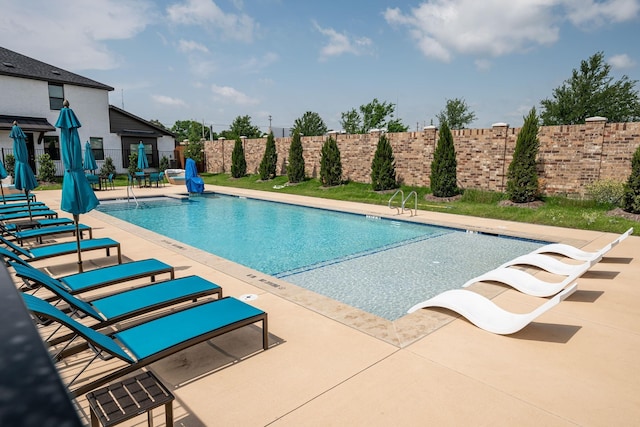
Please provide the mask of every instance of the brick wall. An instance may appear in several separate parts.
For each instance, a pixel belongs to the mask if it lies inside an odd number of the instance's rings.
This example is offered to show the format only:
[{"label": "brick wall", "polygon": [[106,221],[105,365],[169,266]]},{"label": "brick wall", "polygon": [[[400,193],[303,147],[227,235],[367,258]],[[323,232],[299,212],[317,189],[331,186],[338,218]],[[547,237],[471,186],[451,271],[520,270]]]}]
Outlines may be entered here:
[{"label": "brick wall", "polygon": [[[584,194],[586,185],[598,180],[607,179],[626,181],[631,171],[631,159],[635,150],[640,144],[640,123],[608,123],[602,118],[592,118],[583,125],[571,125],[540,127],[539,133],[540,147],[538,158],[538,172],[546,194]],[[505,191],[507,167],[511,161],[519,129],[498,123],[489,129],[468,129],[452,131],[457,157],[457,178],[461,187],[488,190]],[[386,134],[393,148],[398,179],[407,185],[418,186],[429,186],[430,167],[438,135],[436,127],[427,127],[423,131]],[[366,183],[370,183],[370,167],[377,144],[379,134],[337,135],[343,169],[343,179]],[[230,172],[233,139],[205,142],[206,167],[209,173]],[[320,153],[326,136],[302,137],[306,176],[317,177],[319,173]],[[244,140],[245,152],[248,173],[258,173],[266,142],[266,138]],[[291,138],[275,138],[278,157],[278,175],[286,175],[286,165]]]}]

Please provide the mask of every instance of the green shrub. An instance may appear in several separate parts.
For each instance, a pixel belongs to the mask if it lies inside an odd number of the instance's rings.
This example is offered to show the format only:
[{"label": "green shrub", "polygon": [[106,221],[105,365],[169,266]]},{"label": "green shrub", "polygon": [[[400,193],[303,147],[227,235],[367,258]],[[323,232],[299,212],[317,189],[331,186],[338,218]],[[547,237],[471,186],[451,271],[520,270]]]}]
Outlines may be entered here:
[{"label": "green shrub", "polygon": [[288,180],[291,183],[297,183],[302,182],[305,178],[305,167],[303,153],[303,147],[301,141],[301,137],[299,132],[295,129],[291,142],[289,154],[287,170]]},{"label": "green shrub", "polygon": [[379,138],[377,146],[371,166],[371,179],[374,192],[398,188],[398,184],[396,178],[395,161],[391,145],[385,135],[381,134]]},{"label": "green shrub", "polygon": [[434,158],[431,165],[430,182],[430,187],[435,197],[451,197],[456,195],[460,192],[457,186],[457,173],[456,171],[457,165],[455,149],[451,132],[447,123],[443,121],[439,134],[439,138],[434,153]]},{"label": "green shrub", "polygon": [[334,186],[339,185],[342,181],[342,170],[340,152],[336,141],[333,137],[329,137],[322,146],[320,164],[320,180],[323,186]]},{"label": "green shrub", "polygon": [[[100,176],[104,177],[108,177],[112,172],[115,176],[116,171],[116,167],[114,166],[113,161],[111,157],[106,157],[104,163],[101,167],[99,172]],[[137,155],[136,157],[136,165],[137,163]]]},{"label": "green shrub", "polygon": [[42,153],[38,158],[39,167],[38,170],[38,181],[50,183],[55,181],[56,170],[55,165],[53,161],[48,153]]},{"label": "green shrub", "polygon": [[628,212],[636,214],[640,213],[640,145],[634,153],[631,164],[632,168],[630,175],[625,186],[623,201],[623,209]]},{"label": "green shrub", "polygon": [[277,155],[275,143],[274,136],[271,131],[268,136],[263,157],[259,167],[259,171],[260,179],[264,181],[269,179],[275,178],[276,174],[277,160]]},{"label": "green shrub", "polygon": [[524,120],[524,123],[517,137],[515,150],[512,161],[509,166],[507,176],[507,196],[512,202],[519,203],[524,203],[531,202],[537,199],[539,195],[538,179],[536,167],[536,159],[539,147],[538,132],[538,117],[534,106]]},{"label": "green shrub", "polygon": [[129,157],[128,174],[133,177],[138,170],[137,164],[138,162],[138,155],[136,151],[130,153]]},{"label": "green shrub", "polygon": [[618,205],[621,201],[624,195],[625,189],[624,183],[613,180],[599,180],[587,185],[586,190],[587,197],[599,204]]},{"label": "green shrub", "polygon": [[7,169],[8,174],[15,178],[14,174],[15,170],[15,156],[12,154],[7,154],[5,157],[5,164],[4,164],[6,171]]},{"label": "green shrub", "polygon": [[242,140],[238,137],[235,141],[234,147],[232,153],[232,157],[231,174],[233,178],[238,178],[242,177],[246,175],[247,167],[245,155]]}]

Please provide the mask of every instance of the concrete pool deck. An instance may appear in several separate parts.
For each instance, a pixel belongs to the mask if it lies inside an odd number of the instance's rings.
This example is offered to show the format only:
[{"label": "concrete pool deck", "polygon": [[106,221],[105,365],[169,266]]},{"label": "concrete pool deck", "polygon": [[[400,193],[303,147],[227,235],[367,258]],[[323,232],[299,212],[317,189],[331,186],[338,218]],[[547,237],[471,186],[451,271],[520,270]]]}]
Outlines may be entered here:
[{"label": "concrete pool deck", "polygon": [[[176,426],[220,426],[471,425],[635,425],[640,415],[640,290],[638,286],[640,238],[631,235],[578,280],[578,291],[516,334],[505,336],[490,334],[445,310],[423,310],[390,323],[296,288],[253,271],[94,211],[81,216],[81,222],[94,227],[94,237],[110,237],[122,243],[123,256],[131,260],[155,257],[176,267],[176,277],[197,274],[221,285],[228,296],[258,295],[251,303],[269,314],[270,349],[262,353],[259,327],[246,327],[172,356],[150,367],[175,394],[174,413]],[[516,223],[421,211],[412,220],[509,235],[564,242],[595,251],[614,239],[616,234]],[[394,216],[387,207],[210,186],[206,190],[382,216]],[[540,305],[541,300],[495,284],[475,287],[508,311],[527,312]],[[74,256],[37,262],[57,274],[70,274],[76,266]],[[185,192],[182,186],[134,189],[137,197]],[[38,191],[37,198],[56,210],[60,204],[60,191]],[[84,258],[87,269],[113,262],[89,252]],[[95,193],[102,199],[127,197],[125,188]],[[88,404],[80,397],[77,410],[88,424]],[[78,368],[71,363],[60,368],[64,378]],[[163,411],[155,410],[155,425],[163,425]],[[143,425],[143,416],[126,425]]]}]

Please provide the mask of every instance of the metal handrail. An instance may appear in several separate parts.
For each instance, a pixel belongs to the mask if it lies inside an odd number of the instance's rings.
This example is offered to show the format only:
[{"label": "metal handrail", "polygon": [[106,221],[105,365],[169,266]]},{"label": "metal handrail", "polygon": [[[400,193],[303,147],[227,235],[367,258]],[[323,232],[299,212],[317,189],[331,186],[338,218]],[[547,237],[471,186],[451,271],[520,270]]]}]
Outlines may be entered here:
[{"label": "metal handrail", "polygon": [[133,180],[131,180],[127,186],[127,202],[129,202],[130,196],[129,197],[129,192],[131,192],[131,194],[136,204],[136,207],[139,207],[139,203],[138,203],[137,199],[133,190]]},{"label": "metal handrail", "polygon": [[[409,210],[411,216],[417,215],[417,192],[412,190],[402,202],[402,211]],[[413,194],[415,200],[414,211],[412,212],[411,208],[405,208],[405,204]]]},{"label": "metal handrail", "polygon": [[[404,210],[404,193],[402,189],[398,189],[394,194],[389,200],[388,202],[388,206],[391,210],[395,208],[397,210],[397,214],[401,214],[401,209]],[[392,207],[391,204],[393,200],[399,193],[401,196],[401,206]]]}]

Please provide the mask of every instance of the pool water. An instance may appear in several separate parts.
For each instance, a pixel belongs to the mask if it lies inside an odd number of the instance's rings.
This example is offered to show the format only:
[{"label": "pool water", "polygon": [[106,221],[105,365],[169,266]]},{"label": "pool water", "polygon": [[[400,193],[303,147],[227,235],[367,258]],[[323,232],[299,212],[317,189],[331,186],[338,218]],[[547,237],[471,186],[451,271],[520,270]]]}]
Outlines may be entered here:
[{"label": "pool water", "polygon": [[167,198],[141,202],[138,207],[131,203],[103,203],[98,207],[100,211],[179,241],[297,285],[389,320],[395,320],[403,316],[412,305],[446,290],[459,287],[467,280],[488,271],[513,258],[541,246],[543,242],[472,233],[450,228],[406,222],[231,196],[217,195],[180,200]]}]

